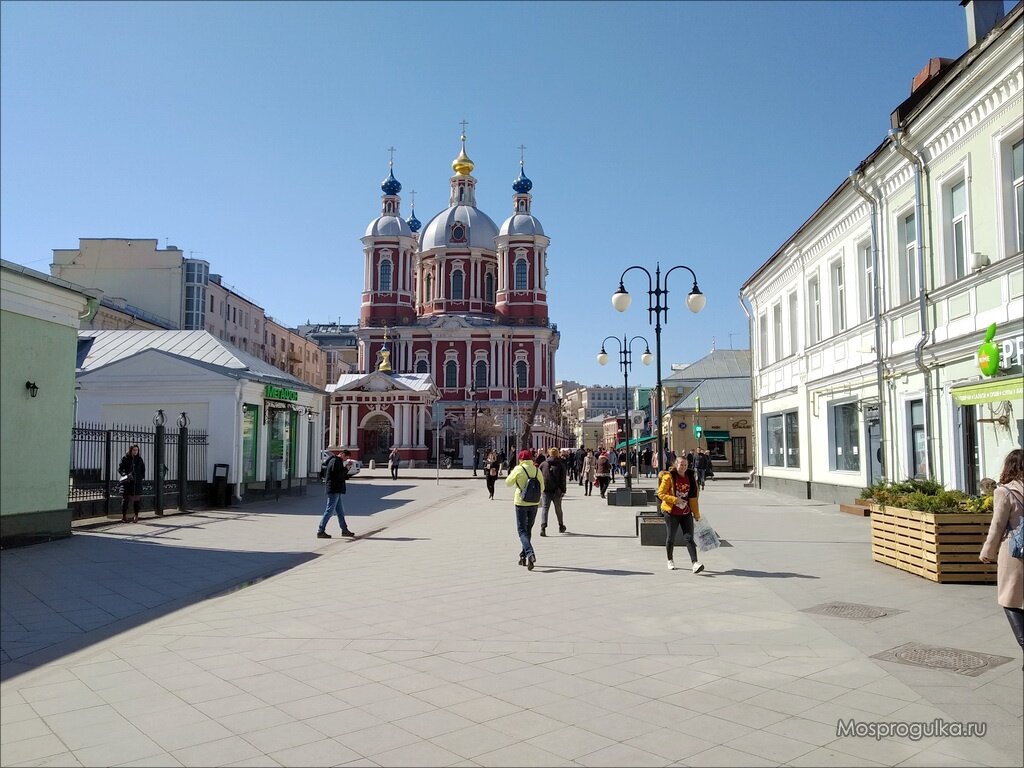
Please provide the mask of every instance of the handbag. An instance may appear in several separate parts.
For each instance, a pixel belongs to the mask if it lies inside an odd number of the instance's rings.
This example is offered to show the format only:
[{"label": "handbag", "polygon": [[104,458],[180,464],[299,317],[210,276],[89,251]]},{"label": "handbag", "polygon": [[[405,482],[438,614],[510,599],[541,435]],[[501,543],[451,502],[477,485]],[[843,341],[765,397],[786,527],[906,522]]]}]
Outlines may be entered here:
[{"label": "handbag", "polygon": [[717,533],[704,518],[695,522],[694,532],[694,536],[699,550],[703,552],[709,551],[720,547],[720,539]]},{"label": "handbag", "polygon": [[128,474],[119,474],[118,481],[120,483],[125,483],[130,479],[130,475]]}]

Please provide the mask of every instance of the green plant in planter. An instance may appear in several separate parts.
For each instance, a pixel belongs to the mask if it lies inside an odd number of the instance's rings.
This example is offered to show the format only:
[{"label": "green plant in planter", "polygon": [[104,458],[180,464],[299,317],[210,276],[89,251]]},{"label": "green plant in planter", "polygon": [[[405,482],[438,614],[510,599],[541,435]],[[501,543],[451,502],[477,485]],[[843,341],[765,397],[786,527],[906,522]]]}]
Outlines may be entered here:
[{"label": "green plant in planter", "polygon": [[986,511],[983,497],[972,497],[960,490],[946,490],[938,483],[932,480],[921,480],[909,479],[901,482],[879,482],[862,490],[862,498],[870,499],[883,508],[889,506],[936,514],[947,514],[978,510],[983,512],[992,510],[990,502]]}]

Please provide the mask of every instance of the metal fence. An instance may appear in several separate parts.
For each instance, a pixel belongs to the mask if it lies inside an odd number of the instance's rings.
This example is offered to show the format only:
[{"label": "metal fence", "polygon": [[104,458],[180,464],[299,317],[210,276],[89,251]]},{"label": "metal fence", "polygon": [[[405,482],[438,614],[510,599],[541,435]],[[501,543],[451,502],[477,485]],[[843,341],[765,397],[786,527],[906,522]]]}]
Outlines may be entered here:
[{"label": "metal fence", "polygon": [[186,428],[170,429],[160,426],[115,425],[111,427],[95,423],[80,423],[73,427],[71,453],[68,502],[73,511],[73,519],[104,516],[119,511],[121,490],[117,470],[119,463],[133,445],[138,445],[146,469],[141,491],[141,505],[143,510],[154,510],[159,516],[167,507],[176,507],[183,511],[208,505],[209,485],[206,477],[208,436],[206,432]]}]

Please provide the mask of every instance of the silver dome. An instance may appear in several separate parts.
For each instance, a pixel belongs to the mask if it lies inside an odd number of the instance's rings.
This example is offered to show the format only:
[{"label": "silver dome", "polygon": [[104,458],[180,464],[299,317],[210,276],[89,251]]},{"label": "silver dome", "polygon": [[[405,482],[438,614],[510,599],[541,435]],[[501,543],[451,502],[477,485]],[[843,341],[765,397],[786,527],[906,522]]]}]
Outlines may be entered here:
[{"label": "silver dome", "polygon": [[468,242],[451,244],[454,247],[483,248],[491,251],[495,250],[495,238],[498,234],[496,225],[488,216],[475,207],[463,205],[456,205],[449,207],[432,218],[423,229],[419,247],[422,251],[449,246],[448,237],[452,224],[459,221],[465,224],[468,230]]},{"label": "silver dome", "polygon": [[527,214],[514,214],[504,221],[499,230],[499,235],[503,236],[510,235],[544,235],[544,231],[542,226],[538,219],[531,215]]},{"label": "silver dome", "polygon": [[370,223],[366,230],[364,237],[377,236],[397,236],[412,237],[413,234],[406,221],[400,217],[396,216],[381,216]]}]

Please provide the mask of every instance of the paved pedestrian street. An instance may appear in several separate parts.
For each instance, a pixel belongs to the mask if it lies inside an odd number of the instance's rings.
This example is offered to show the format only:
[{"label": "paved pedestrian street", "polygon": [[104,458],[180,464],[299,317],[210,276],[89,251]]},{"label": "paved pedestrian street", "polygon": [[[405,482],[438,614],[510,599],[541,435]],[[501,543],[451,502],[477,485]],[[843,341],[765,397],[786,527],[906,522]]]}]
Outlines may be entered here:
[{"label": "paved pedestrian street", "polygon": [[[519,547],[508,488],[489,502],[482,480],[451,470],[438,485],[428,473],[392,481],[369,472],[352,482],[344,503],[356,540],[314,537],[323,502],[322,485],[299,497],[78,530],[71,539],[2,552],[0,763],[17,765],[90,766],[1020,766],[1024,760],[1021,658],[992,586],[937,584],[870,561],[869,520],[842,514],[835,505],[797,500],[724,481],[709,483],[701,508],[726,545],[702,556],[706,572],[691,574],[684,549],[676,548],[677,571],[666,570],[664,548],[641,546],[634,534],[634,508],[610,507],[573,484],[565,501],[567,535],[534,536],[538,567],[531,572],[517,565]],[[874,657],[909,643],[922,643],[1010,660],[980,669],[934,669]],[[879,618],[845,618],[805,610],[836,602],[885,608]],[[893,726],[900,723],[936,725],[944,729],[915,740]],[[949,728],[984,722],[984,736],[955,737]]]}]

